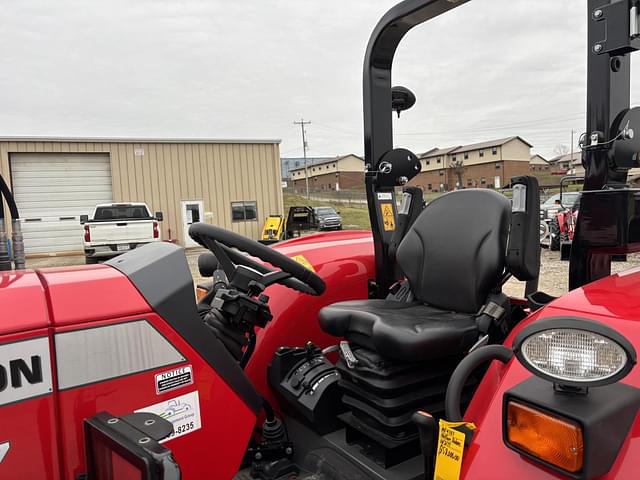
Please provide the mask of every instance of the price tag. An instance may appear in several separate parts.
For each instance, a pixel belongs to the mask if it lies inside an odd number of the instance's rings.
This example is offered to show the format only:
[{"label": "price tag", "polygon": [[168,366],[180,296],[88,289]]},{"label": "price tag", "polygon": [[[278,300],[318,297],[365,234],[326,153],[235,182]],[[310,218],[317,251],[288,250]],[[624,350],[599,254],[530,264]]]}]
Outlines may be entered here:
[{"label": "price tag", "polygon": [[439,422],[439,432],[434,480],[459,480],[464,450],[465,440],[465,434],[454,428],[464,425],[470,430],[475,430],[476,426],[472,423],[462,422],[447,422],[441,419]]}]

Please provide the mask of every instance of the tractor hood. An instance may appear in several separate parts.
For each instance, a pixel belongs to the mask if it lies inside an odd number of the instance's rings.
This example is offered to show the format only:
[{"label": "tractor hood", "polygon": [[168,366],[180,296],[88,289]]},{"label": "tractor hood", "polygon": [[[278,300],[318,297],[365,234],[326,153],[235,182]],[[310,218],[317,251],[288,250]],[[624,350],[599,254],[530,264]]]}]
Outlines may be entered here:
[{"label": "tractor hood", "polygon": [[[465,420],[473,421],[478,428],[471,447],[465,452],[466,460],[463,464],[463,478],[487,478],[487,472],[495,471],[496,466],[500,465],[500,478],[538,479],[543,478],[558,478],[557,474],[552,474],[539,465],[524,459],[517,453],[507,448],[503,442],[502,434],[503,396],[506,391],[533,376],[515,358],[505,365],[494,363],[486,374],[480,387],[465,415]],[[510,347],[514,339],[521,330],[531,323],[544,318],[563,316],[580,317],[603,323],[627,338],[636,349],[640,349],[640,269],[634,269],[623,273],[610,276],[573,291],[554,301],[518,326],[504,344]],[[640,454],[640,422],[637,417],[612,468],[603,478],[637,478],[637,459]],[[640,387],[640,368],[636,365],[621,383]]]}]

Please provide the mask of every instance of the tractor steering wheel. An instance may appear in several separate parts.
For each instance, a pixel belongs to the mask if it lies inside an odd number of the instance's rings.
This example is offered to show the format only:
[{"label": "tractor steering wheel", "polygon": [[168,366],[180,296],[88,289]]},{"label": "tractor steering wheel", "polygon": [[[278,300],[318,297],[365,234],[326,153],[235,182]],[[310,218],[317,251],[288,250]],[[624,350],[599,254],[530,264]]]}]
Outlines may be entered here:
[{"label": "tractor steering wheel", "polygon": [[[232,282],[237,269],[242,265],[258,272],[261,276],[260,283],[265,287],[275,283],[279,283],[288,287],[306,294],[315,295],[321,295],[325,290],[326,286],[324,281],[315,273],[296,261],[267,246],[230,231],[206,223],[193,223],[189,229],[189,235],[195,241],[212,252],[217,258],[228,279]],[[260,259],[280,269],[280,271],[276,271],[247,257],[239,252],[243,252]]]}]

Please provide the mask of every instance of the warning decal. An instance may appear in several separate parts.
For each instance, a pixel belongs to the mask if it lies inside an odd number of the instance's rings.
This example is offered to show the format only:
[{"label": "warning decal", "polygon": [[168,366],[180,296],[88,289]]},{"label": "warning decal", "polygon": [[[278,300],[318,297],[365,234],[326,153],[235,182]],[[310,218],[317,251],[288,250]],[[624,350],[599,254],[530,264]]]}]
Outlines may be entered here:
[{"label": "warning decal", "polygon": [[171,422],[174,427],[174,432],[168,437],[161,441],[161,443],[190,433],[201,428],[201,421],[198,390],[190,393],[136,410],[135,412],[144,412],[153,413]]},{"label": "warning decal", "polygon": [[302,255],[297,255],[292,257],[291,258],[291,259],[302,265],[309,270],[315,273],[315,270],[311,263]]},{"label": "warning decal", "polygon": [[385,231],[395,231],[395,218],[393,210],[393,203],[381,203],[380,205],[382,216],[383,223],[383,227]]},{"label": "warning decal", "polygon": [[184,386],[193,384],[193,380],[192,365],[182,367],[155,375],[156,394],[159,394],[179,388]]}]

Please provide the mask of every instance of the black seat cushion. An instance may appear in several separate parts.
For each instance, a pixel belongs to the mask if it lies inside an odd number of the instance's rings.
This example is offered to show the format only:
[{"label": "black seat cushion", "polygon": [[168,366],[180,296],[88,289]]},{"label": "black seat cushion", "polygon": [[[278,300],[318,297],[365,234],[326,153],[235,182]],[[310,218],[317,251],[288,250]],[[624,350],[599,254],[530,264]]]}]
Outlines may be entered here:
[{"label": "black seat cushion", "polygon": [[356,344],[372,350],[388,358],[410,362],[417,362],[458,355],[469,349],[478,338],[478,331],[474,315],[447,311],[424,305],[416,302],[408,303],[389,300],[359,300],[332,304],[322,309],[319,315],[320,325],[325,332],[338,337],[343,337]]}]

